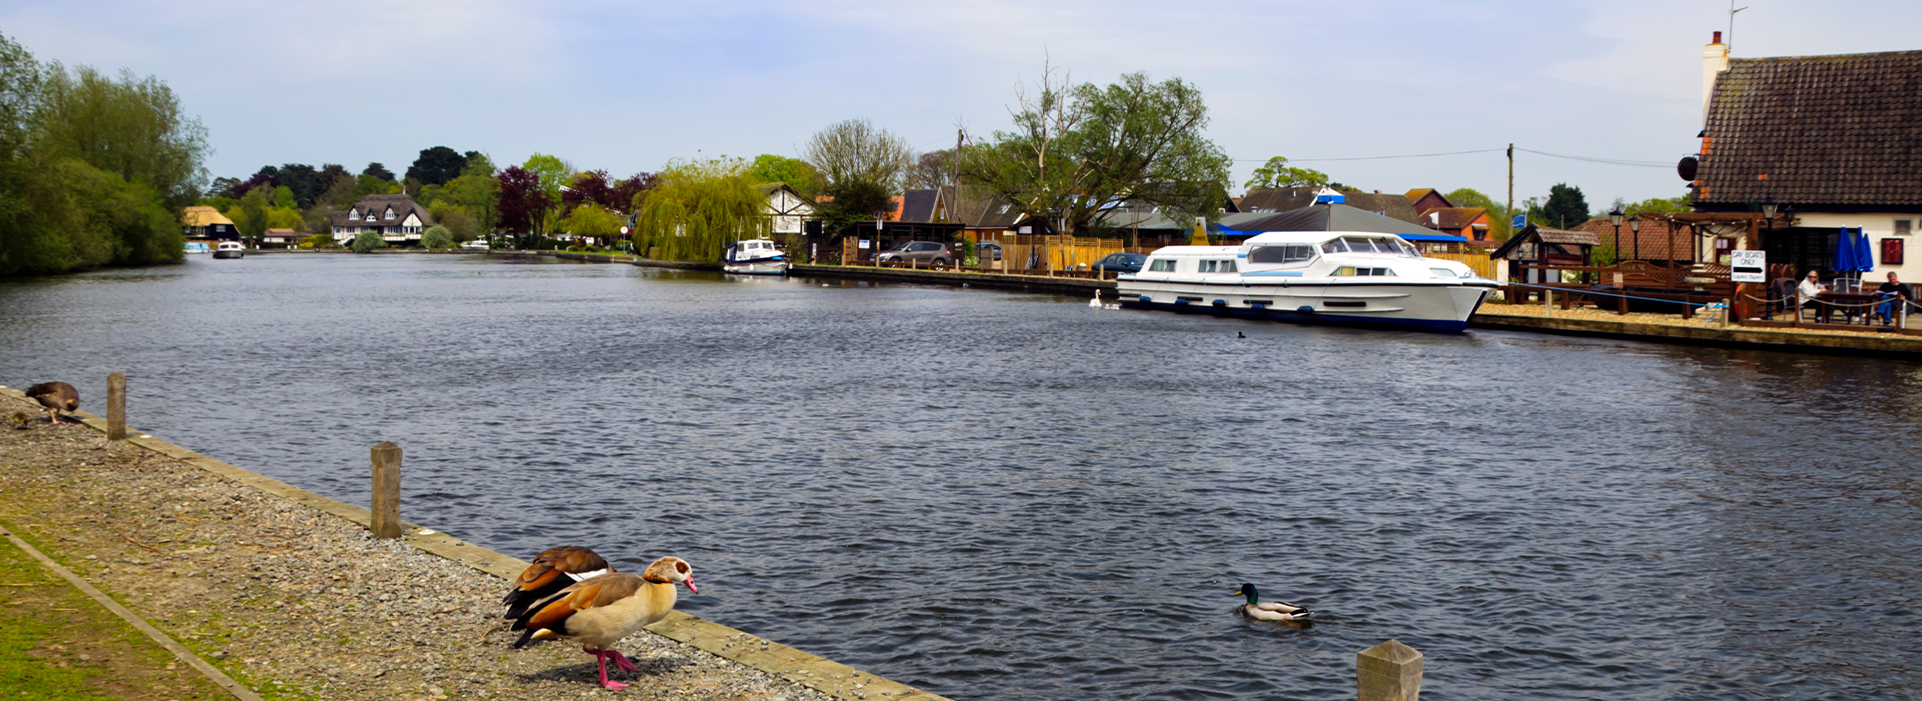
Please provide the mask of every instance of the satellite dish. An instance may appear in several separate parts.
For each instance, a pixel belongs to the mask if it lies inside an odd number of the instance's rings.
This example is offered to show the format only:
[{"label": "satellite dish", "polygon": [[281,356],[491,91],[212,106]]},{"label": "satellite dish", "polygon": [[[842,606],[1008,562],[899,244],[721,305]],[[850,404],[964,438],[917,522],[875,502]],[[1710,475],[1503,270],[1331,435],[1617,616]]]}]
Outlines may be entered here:
[{"label": "satellite dish", "polygon": [[1699,163],[1698,159],[1694,156],[1688,156],[1681,159],[1678,164],[1677,169],[1678,174],[1684,181],[1692,181],[1696,179]]}]

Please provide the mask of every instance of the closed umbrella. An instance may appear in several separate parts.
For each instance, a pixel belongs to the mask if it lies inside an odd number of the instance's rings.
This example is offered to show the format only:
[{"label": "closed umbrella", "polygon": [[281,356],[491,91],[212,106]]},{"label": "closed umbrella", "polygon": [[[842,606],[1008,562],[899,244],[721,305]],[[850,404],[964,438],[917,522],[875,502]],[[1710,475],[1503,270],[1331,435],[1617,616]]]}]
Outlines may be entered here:
[{"label": "closed umbrella", "polygon": [[1855,258],[1858,272],[1870,272],[1874,270],[1875,262],[1872,252],[1869,239],[1862,227],[1857,227]]},{"label": "closed umbrella", "polygon": [[1839,233],[1834,254],[1833,269],[1840,275],[1855,271],[1856,267],[1855,257],[1856,249],[1853,240],[1852,232],[1844,226]]}]

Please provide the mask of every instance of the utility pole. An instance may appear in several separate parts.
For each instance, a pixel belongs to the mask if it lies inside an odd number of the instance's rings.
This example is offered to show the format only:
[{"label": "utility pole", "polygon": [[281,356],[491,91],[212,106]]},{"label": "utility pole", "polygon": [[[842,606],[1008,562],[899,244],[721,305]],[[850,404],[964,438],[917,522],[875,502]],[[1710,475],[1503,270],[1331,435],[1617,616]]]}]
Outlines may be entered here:
[{"label": "utility pole", "polygon": [[1508,179],[1507,200],[1505,206],[1505,215],[1509,218],[1511,223],[1510,230],[1510,237],[1514,234],[1512,226],[1513,204],[1514,146],[1511,142],[1507,147],[1508,173]]}]

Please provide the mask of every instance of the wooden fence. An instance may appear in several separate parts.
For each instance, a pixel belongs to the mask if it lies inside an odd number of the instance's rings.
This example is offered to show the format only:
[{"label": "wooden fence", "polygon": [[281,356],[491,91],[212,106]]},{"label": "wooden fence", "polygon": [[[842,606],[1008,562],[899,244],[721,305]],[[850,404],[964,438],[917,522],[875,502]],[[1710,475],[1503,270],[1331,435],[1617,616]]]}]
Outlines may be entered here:
[{"label": "wooden fence", "polygon": [[1463,253],[1430,253],[1424,252],[1423,256],[1429,258],[1459,262],[1468,266],[1479,276],[1490,279],[1497,279],[1497,267],[1501,261],[1492,260],[1486,253],[1467,252]]}]

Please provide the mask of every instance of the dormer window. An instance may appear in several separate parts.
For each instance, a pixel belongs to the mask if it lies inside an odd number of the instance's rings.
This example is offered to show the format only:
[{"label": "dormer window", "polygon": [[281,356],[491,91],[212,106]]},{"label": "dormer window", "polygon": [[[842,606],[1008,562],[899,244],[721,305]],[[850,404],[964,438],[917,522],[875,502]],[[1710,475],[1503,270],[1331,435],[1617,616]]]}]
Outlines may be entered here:
[{"label": "dormer window", "polygon": [[385,212],[385,219],[390,220],[395,219],[396,215],[394,211],[389,207]]},{"label": "dormer window", "polygon": [[357,208],[350,208],[348,215],[348,219],[359,219],[359,213]]},{"label": "dormer window", "polygon": [[366,215],[365,220],[367,222],[376,222],[376,217],[371,211]]}]

